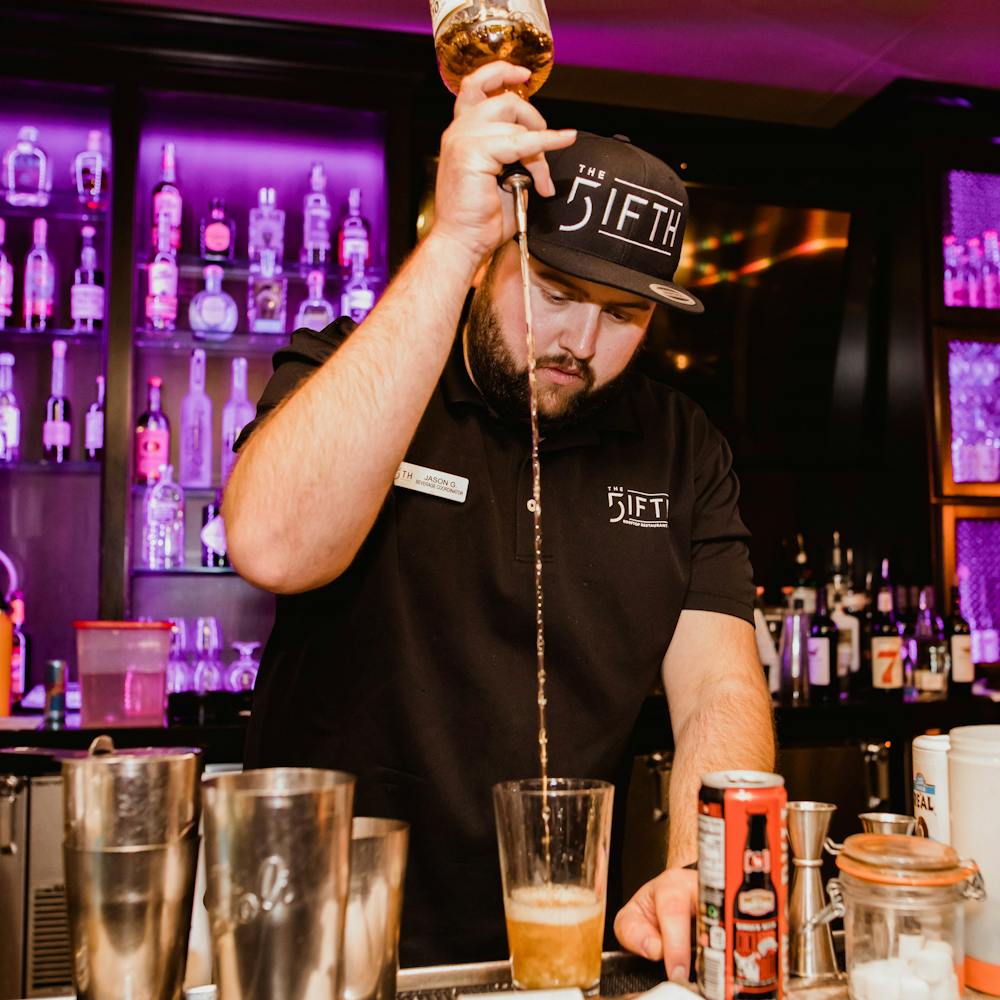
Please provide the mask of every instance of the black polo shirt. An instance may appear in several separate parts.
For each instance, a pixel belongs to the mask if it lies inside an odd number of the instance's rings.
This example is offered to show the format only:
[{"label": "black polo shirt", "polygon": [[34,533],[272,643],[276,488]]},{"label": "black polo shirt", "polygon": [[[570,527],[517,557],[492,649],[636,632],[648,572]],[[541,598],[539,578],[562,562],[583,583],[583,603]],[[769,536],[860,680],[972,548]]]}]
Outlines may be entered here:
[{"label": "black polo shirt", "polygon": [[[352,565],[334,582],[305,594],[278,597],[275,625],[262,657],[246,751],[246,766],[304,765],[342,769],[358,775],[355,815],[396,816],[412,823],[401,948],[402,965],[495,959],[507,956],[491,790],[499,780],[537,775],[530,434],[525,426],[504,423],[491,412],[468,376],[458,339],[405,457],[407,462],[439,472],[446,486],[460,476],[469,482],[462,502],[395,486]],[[697,405],[666,387],[634,373],[622,393],[586,422],[546,438],[541,445],[545,618],[550,774],[611,779],[619,784],[615,828],[620,840],[631,731],[684,608],[728,613],[753,624],[753,584],[730,449]],[[354,326],[342,319],[319,334],[300,330],[274,358],[275,372],[241,441],[270,410],[333,353]],[[620,901],[618,878],[609,883],[609,923]],[[336,426],[310,430],[335,436]]]}]

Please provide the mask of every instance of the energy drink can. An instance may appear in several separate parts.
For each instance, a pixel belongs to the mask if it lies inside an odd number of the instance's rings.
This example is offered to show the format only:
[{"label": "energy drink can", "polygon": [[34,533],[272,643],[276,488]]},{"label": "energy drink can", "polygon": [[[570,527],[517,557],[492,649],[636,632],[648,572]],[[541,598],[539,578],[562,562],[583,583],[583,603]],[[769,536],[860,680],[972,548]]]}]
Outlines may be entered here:
[{"label": "energy drink can", "polygon": [[703,776],[699,800],[699,895],[697,971],[699,988],[705,1000],[785,1000],[788,975],[787,886],[787,799],[782,776],[754,771],[713,772]]}]

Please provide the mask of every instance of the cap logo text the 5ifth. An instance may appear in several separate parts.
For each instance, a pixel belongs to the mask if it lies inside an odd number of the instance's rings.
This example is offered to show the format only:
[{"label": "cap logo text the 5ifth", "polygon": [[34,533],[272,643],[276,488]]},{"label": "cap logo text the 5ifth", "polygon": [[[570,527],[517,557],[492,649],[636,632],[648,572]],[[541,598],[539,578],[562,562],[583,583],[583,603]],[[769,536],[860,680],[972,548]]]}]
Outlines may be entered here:
[{"label": "cap logo text the 5ifth", "polygon": [[570,232],[585,229],[594,217],[594,200],[602,195],[605,200],[598,234],[671,257],[682,218],[683,202],[666,194],[617,177],[608,179],[604,170],[581,163],[566,200],[566,204],[579,203],[583,213],[582,218],[576,223],[559,225],[561,231]]}]

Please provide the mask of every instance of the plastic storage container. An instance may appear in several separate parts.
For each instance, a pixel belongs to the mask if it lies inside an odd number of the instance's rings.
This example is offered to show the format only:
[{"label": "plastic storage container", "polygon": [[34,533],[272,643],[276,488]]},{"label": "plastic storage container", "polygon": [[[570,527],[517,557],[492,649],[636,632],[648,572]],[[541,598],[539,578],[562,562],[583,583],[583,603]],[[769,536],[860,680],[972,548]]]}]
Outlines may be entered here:
[{"label": "plastic storage container", "polygon": [[78,671],[81,689],[81,724],[84,728],[118,726],[163,726],[166,692],[166,675],[172,625],[167,622],[100,621],[76,621]]},{"label": "plastic storage container", "polygon": [[950,799],[951,843],[957,851],[980,859],[983,877],[991,898],[968,905],[966,912],[966,947],[965,970],[969,987],[994,996],[1000,996],[1000,846],[1000,725],[980,725],[951,729],[948,765]]},{"label": "plastic storage container", "polygon": [[861,834],[848,837],[836,861],[841,875],[827,884],[832,902],[816,919],[844,916],[847,972],[850,998],[858,1000],[959,1000],[964,990],[964,900],[984,898],[983,883],[975,862],[961,860],[952,847],[928,839],[899,835]]}]

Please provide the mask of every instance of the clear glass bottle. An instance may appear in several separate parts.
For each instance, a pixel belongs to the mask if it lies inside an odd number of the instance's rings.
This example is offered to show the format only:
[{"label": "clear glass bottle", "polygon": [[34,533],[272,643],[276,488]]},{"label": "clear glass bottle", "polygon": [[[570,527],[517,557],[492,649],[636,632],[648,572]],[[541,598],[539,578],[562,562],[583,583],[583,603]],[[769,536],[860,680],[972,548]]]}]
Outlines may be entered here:
[{"label": "clear glass bottle", "polygon": [[38,144],[39,130],[33,126],[24,126],[19,130],[16,144],[4,155],[4,174],[7,202],[13,206],[24,207],[43,207],[49,204],[52,180],[49,156]]},{"label": "clear glass bottle", "polygon": [[169,464],[160,467],[158,480],[147,488],[144,502],[143,525],[143,561],[146,567],[157,570],[180,568],[184,562],[184,493],[182,488],[173,481],[173,468]]},{"label": "clear glass bottle", "polygon": [[159,224],[160,216],[166,213],[169,223],[170,240],[169,246],[176,253],[181,248],[181,231],[183,200],[177,182],[175,144],[169,141],[162,147],[161,168],[161,176],[152,193],[152,245],[155,251],[160,251]]},{"label": "clear glass bottle", "polygon": [[93,244],[96,233],[94,226],[86,225],[81,230],[82,247],[79,267],[75,270],[74,281],[70,295],[70,310],[73,323],[73,330],[79,332],[93,332],[103,327],[105,308],[105,292],[102,274],[99,269],[97,251]]},{"label": "clear glass bottle", "polygon": [[181,403],[179,454],[179,480],[181,485],[188,488],[208,489],[212,483],[212,403],[205,391],[206,355],[204,349],[196,348],[191,353],[189,374],[189,390]]},{"label": "clear glass bottle", "polygon": [[96,376],[97,398],[90,406],[85,416],[84,446],[87,459],[93,461],[98,461],[102,459],[104,446],[104,421],[105,379],[103,375]]},{"label": "clear glass bottle", "polygon": [[222,289],[223,268],[216,264],[209,264],[204,269],[205,288],[196,293],[189,304],[189,324],[197,339],[219,342],[227,340],[236,329],[238,321],[238,308],[234,299]]},{"label": "clear glass bottle", "polygon": [[260,646],[260,642],[232,642],[232,647],[239,653],[238,658],[231,666],[227,680],[227,689],[236,692],[252,691],[254,687],[259,668],[259,664],[253,654]]},{"label": "clear glass bottle", "polygon": [[222,490],[217,490],[213,499],[204,505],[202,513],[202,527],[200,538],[202,550],[201,565],[207,568],[223,568],[229,565],[224,525],[221,512],[222,502]]},{"label": "clear glass bottle", "polygon": [[352,265],[351,276],[343,288],[341,300],[341,314],[350,318],[356,323],[360,324],[372,309],[375,301],[374,293],[370,288],[366,279],[364,261],[359,253],[352,258]]},{"label": "clear glass bottle", "polygon": [[280,273],[283,265],[284,245],[285,211],[276,207],[276,193],[273,187],[260,187],[258,194],[258,206],[250,210],[248,230],[248,254],[251,270],[259,270],[261,249],[270,249],[274,252],[275,272]]},{"label": "clear glass bottle", "polygon": [[21,414],[13,389],[13,376],[15,361],[13,353],[0,353],[0,463],[9,464],[17,462],[20,455],[20,438]]},{"label": "clear glass bottle", "polygon": [[136,482],[140,484],[152,484],[159,478],[161,468],[169,463],[170,447],[170,426],[168,418],[162,410],[161,399],[162,379],[158,376],[152,376],[148,379],[146,409],[140,416],[136,423],[134,468]]},{"label": "clear glass bottle", "polygon": [[948,692],[948,651],[942,624],[935,612],[935,596],[933,587],[924,587],[919,592],[917,618],[910,646],[909,658],[913,665],[912,696],[925,700],[944,699]]},{"label": "clear glass bottle", "polygon": [[550,26],[544,0],[430,0],[435,47],[442,79],[449,90],[457,94],[463,78],[486,63],[502,59],[531,70],[531,78],[518,91],[526,98],[539,89],[548,77],[553,63],[553,46]]},{"label": "clear glass bottle", "polygon": [[6,238],[6,221],[0,217],[0,329],[4,329],[12,315],[12,309],[14,285],[13,267],[3,249]]},{"label": "clear glass bottle", "polygon": [[370,262],[370,225],[361,214],[361,189],[356,187],[349,189],[347,213],[341,223],[338,235],[338,258],[340,266],[345,269],[351,269],[353,257],[361,255],[366,265]]},{"label": "clear glass bottle", "polygon": [[251,333],[282,334],[286,333],[287,279],[277,273],[274,250],[266,248],[261,250],[259,272],[251,273],[248,283],[248,324]]},{"label": "clear glass bottle", "polygon": [[145,309],[147,324],[150,329],[161,333],[175,330],[178,304],[177,292],[178,286],[178,269],[174,252],[171,245],[171,227],[169,214],[164,211],[159,218],[158,251],[147,272],[148,286]]},{"label": "clear glass bottle", "polygon": [[324,298],[324,292],[325,274],[319,270],[312,270],[307,277],[308,297],[301,305],[297,313],[295,324],[296,328],[307,328],[318,332],[322,330],[336,319],[334,308],[332,304]]},{"label": "clear glass bottle", "polygon": [[24,326],[30,330],[43,331],[53,325],[55,300],[55,270],[53,260],[47,249],[47,240],[48,224],[44,218],[34,219],[33,232],[33,246],[26,258],[24,280]]},{"label": "clear glass bottle", "polygon": [[202,258],[216,261],[231,260],[234,254],[235,238],[235,220],[226,213],[225,200],[219,196],[211,199],[209,215],[200,220],[200,251]]},{"label": "clear glass bottle", "polygon": [[303,199],[303,242],[300,259],[301,263],[309,267],[322,267],[327,263],[330,253],[330,227],[331,211],[326,192],[327,180],[323,164],[315,161],[311,166],[310,181],[310,190]]},{"label": "clear glass bottle", "polygon": [[221,480],[224,486],[238,457],[232,449],[244,426],[254,420],[255,408],[248,398],[247,381],[247,360],[243,357],[237,357],[232,360],[231,371],[231,393],[222,413],[221,472]]},{"label": "clear glass bottle", "polygon": [[102,150],[102,131],[92,129],[88,134],[87,147],[75,157],[72,168],[72,176],[80,203],[93,212],[102,209],[107,205],[110,185],[110,173],[108,161]]},{"label": "clear glass bottle", "polygon": [[52,341],[52,358],[51,391],[46,403],[45,420],[43,426],[43,456],[48,461],[58,463],[69,461],[70,457],[72,435],[70,402],[65,394],[65,362],[67,343],[59,338]]}]

